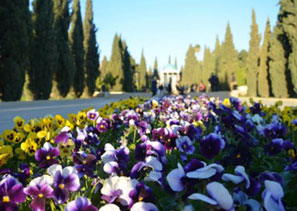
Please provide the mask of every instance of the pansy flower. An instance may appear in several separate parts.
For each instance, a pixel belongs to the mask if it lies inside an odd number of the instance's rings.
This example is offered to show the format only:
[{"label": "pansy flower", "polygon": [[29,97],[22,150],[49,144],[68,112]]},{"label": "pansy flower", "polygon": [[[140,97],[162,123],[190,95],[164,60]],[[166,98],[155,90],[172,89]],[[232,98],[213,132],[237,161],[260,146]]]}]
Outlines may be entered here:
[{"label": "pansy flower", "polygon": [[92,109],[88,111],[87,114],[87,118],[91,120],[91,121],[95,121],[98,117],[99,116],[99,112],[98,112],[94,109]]},{"label": "pansy flower", "polygon": [[35,159],[39,162],[40,162],[39,167],[42,168],[47,168],[52,165],[54,164],[58,164],[59,163],[57,159],[56,158],[60,155],[59,150],[57,147],[53,147],[50,143],[46,142],[42,148],[38,150],[37,151],[35,155]]},{"label": "pansy flower", "polygon": [[77,152],[73,154],[73,161],[75,165],[74,167],[77,171],[80,178],[84,176],[85,175],[89,175],[87,176],[92,177],[94,174],[94,170],[96,162],[96,156],[92,154],[87,154],[83,152]]},{"label": "pansy flower", "polygon": [[54,119],[56,123],[56,124],[58,127],[59,128],[63,128],[65,126],[66,120],[60,115],[56,115]]},{"label": "pansy flower", "polygon": [[98,211],[98,209],[93,205],[91,203],[89,199],[85,197],[78,197],[76,200],[69,202],[65,208],[65,211]]},{"label": "pansy flower", "polygon": [[24,119],[19,116],[16,116],[13,121],[14,121],[15,127],[16,129],[20,130],[24,127],[25,121]]},{"label": "pansy flower", "polygon": [[106,131],[107,131],[108,127],[109,129],[109,124],[107,120],[102,118],[98,118],[97,121],[96,127],[99,132],[102,133]]},{"label": "pansy flower", "polygon": [[277,182],[269,180],[265,180],[264,182],[265,186],[265,189],[262,194],[262,197],[265,209],[267,210],[284,211],[285,209],[285,208],[282,202],[282,198],[284,197],[284,192],[280,184]]},{"label": "pansy flower", "polygon": [[8,160],[13,157],[13,150],[11,146],[9,145],[3,145],[1,146],[0,147],[0,167],[7,163]]},{"label": "pansy flower", "polygon": [[127,206],[132,203],[132,199],[129,197],[129,193],[133,190],[134,190],[138,182],[137,180],[126,177],[120,176],[122,177],[115,176],[107,178],[104,182],[101,190],[102,198],[102,199],[108,202],[108,203],[112,203],[116,201],[118,199],[120,204],[124,206]]},{"label": "pansy flower", "polygon": [[53,196],[58,203],[60,204],[66,202],[69,196],[69,191],[74,192],[78,191],[80,187],[80,181],[76,171],[75,168],[69,166],[62,169],[61,165],[54,164],[47,169],[47,171],[54,179],[53,183],[54,189]]},{"label": "pansy flower", "polygon": [[130,211],[158,211],[158,208],[153,203],[147,202],[139,202],[135,203],[131,208]]},{"label": "pansy flower", "polygon": [[72,154],[72,152],[75,147],[75,145],[73,141],[70,137],[70,135],[66,132],[62,132],[55,138],[55,142],[57,143],[61,158],[63,158]]},{"label": "pansy flower", "polygon": [[51,186],[51,185],[53,182],[51,177],[47,175],[43,175],[42,177],[38,177],[32,180],[29,184],[29,186],[24,189],[24,192],[28,195],[32,197],[33,199],[32,203],[30,204],[33,211],[44,211],[46,207],[46,200],[53,197],[53,190]]},{"label": "pansy flower", "polygon": [[139,182],[136,186],[134,190],[132,190],[129,194],[130,198],[134,201],[128,206],[131,207],[132,207],[134,203],[139,202],[137,201],[149,202],[153,202],[154,200],[153,193],[151,189],[143,183],[141,182]]},{"label": "pansy flower", "polygon": [[10,211],[19,209],[18,208],[18,204],[24,202],[26,198],[26,196],[23,189],[23,185],[15,178],[9,175],[5,176],[0,182],[0,210],[6,210]]},{"label": "pansy flower", "polygon": [[14,143],[16,138],[17,132],[16,132],[13,130],[4,130],[3,135],[4,140],[10,142]]},{"label": "pansy flower", "polygon": [[224,148],[225,144],[225,142],[221,135],[214,133],[210,133],[210,134],[203,138],[200,143],[200,153],[205,157],[209,159],[211,159],[218,155],[220,151]]},{"label": "pansy flower", "polygon": [[34,156],[36,151],[37,151],[38,145],[34,140],[34,139],[28,136],[26,140],[26,141],[21,144],[21,149],[30,156]]},{"label": "pansy flower", "polygon": [[215,182],[211,182],[206,186],[206,190],[209,196],[204,195],[199,193],[195,193],[189,196],[188,199],[195,200],[200,200],[205,202],[211,205],[215,206],[219,206],[221,209],[226,210],[232,210],[234,205],[233,204],[233,199],[229,192],[221,183]]}]

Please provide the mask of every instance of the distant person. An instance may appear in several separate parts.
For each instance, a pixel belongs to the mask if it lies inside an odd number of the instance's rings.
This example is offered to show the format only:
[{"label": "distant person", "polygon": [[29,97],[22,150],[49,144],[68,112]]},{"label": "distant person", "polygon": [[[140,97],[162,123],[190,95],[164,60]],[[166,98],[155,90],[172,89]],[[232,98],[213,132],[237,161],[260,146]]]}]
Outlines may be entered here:
[{"label": "distant person", "polygon": [[167,91],[168,95],[171,95],[172,89],[172,85],[171,80],[170,80],[166,88],[167,88]]},{"label": "distant person", "polygon": [[219,80],[218,80],[217,76],[213,73],[212,73],[209,79],[209,80],[211,87],[211,91],[217,91],[218,89]]},{"label": "distant person", "polygon": [[192,84],[190,88],[190,92],[193,93],[195,92],[195,84]]},{"label": "distant person", "polygon": [[235,89],[237,89],[237,85],[236,78],[234,72],[231,73],[230,82],[230,90],[233,91]]},{"label": "distant person", "polygon": [[158,95],[164,96],[163,95],[163,91],[164,87],[163,84],[160,84],[158,88]]},{"label": "distant person", "polygon": [[152,92],[152,96],[155,96],[157,92],[157,81],[155,76],[152,81],[152,85],[151,88]]},{"label": "distant person", "polygon": [[199,84],[199,92],[205,92],[206,91],[206,87],[202,80],[201,80]]}]

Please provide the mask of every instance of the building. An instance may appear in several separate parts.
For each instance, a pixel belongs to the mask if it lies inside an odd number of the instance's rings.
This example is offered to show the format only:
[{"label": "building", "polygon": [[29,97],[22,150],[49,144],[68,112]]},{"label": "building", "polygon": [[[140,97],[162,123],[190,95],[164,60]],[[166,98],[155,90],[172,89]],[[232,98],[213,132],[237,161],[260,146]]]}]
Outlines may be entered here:
[{"label": "building", "polygon": [[178,93],[176,87],[177,82],[181,81],[180,80],[180,70],[178,70],[176,66],[172,64],[168,64],[161,70],[159,74],[160,78],[160,84],[163,84],[165,88],[166,90],[166,88],[170,81],[171,81],[172,94],[173,93]]}]

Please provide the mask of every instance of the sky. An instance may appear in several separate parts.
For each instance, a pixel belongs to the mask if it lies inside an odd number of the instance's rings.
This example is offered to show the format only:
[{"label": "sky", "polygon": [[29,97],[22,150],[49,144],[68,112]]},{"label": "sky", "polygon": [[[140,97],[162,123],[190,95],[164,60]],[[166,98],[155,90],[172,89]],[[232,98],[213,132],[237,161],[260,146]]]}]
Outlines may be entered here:
[{"label": "sky", "polygon": [[[147,64],[147,67],[153,67],[155,56],[158,60],[159,68],[161,68],[167,64],[169,55],[171,56],[171,61],[177,60],[178,67],[184,64],[185,56],[190,44],[201,46],[201,52],[197,55],[199,59],[203,59],[203,49],[206,45],[213,50],[217,34],[220,41],[224,40],[227,23],[229,22],[233,36],[233,41],[237,50],[248,50],[249,46],[251,17],[253,7],[256,13],[256,20],[259,27],[259,32],[263,35],[265,28],[267,18],[270,19],[272,27],[275,25],[279,8],[278,4],[279,0],[93,0],[94,22],[98,30],[96,34],[100,52],[100,61],[105,55],[109,60],[112,48],[112,43],[115,33],[121,34],[122,39],[126,40],[130,54],[131,54],[139,64],[142,50],[143,49]],[[82,14],[84,17],[85,0],[81,0]]]}]

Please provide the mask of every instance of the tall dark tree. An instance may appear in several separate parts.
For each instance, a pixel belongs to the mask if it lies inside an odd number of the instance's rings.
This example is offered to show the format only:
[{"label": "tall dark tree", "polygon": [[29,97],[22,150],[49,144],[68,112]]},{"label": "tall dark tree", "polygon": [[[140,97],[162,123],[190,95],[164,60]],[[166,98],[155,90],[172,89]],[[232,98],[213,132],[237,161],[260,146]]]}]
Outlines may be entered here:
[{"label": "tall dark tree", "polygon": [[289,91],[291,95],[297,95],[297,0],[280,0],[280,11],[278,15],[278,24],[284,32],[280,37],[280,39],[285,50],[285,54],[287,59],[286,72]]},{"label": "tall dark tree", "polygon": [[171,64],[171,56],[169,54],[168,60],[168,64]]},{"label": "tall dark tree", "polygon": [[31,67],[29,70],[29,82],[28,86],[33,95],[33,99],[37,100],[40,99],[49,99],[52,88],[53,75],[56,69],[57,61],[56,35],[54,25],[53,2],[52,0],[35,0],[33,3],[33,14],[32,18],[33,24],[33,35],[32,54]]},{"label": "tall dark tree", "polygon": [[263,43],[261,48],[260,57],[260,63],[258,79],[258,95],[262,97],[269,97],[270,93],[269,92],[269,83],[270,85],[269,78],[269,74],[268,76],[269,68],[269,61],[268,52],[270,47],[271,41],[271,28],[269,18],[266,23],[266,28],[264,34],[264,38]]},{"label": "tall dark tree", "polygon": [[279,36],[283,33],[282,29],[277,26],[275,26],[273,32],[270,51],[269,52],[270,61],[269,62],[269,68],[270,66],[269,72],[271,83],[271,87],[272,93],[274,97],[288,97],[288,92],[286,78],[286,62],[285,51],[280,40],[279,41]]},{"label": "tall dark tree", "polygon": [[58,92],[61,97],[65,97],[68,93],[72,84],[75,73],[75,67],[73,61],[72,55],[69,42],[68,32],[70,20],[69,7],[69,0],[54,0],[54,25],[56,33],[57,58],[57,62],[56,71],[54,77],[54,79],[57,85]]},{"label": "tall dark tree", "polygon": [[80,97],[82,94],[84,90],[84,50],[83,43],[84,39],[83,34],[83,29],[81,13],[80,1],[78,0],[74,0],[72,5],[71,26],[70,34],[69,39],[71,46],[72,54],[75,67],[76,71],[74,77],[72,86],[73,86],[76,97]]},{"label": "tall dark tree", "polygon": [[129,53],[127,44],[124,40],[122,44],[122,49],[123,67],[123,73],[124,71],[123,80],[123,91],[130,92],[134,91],[133,90],[133,75],[134,73],[132,71],[130,57],[130,53]]},{"label": "tall dark tree", "polygon": [[108,72],[112,74],[115,77],[117,77],[116,82],[112,89],[114,91],[122,91],[123,85],[123,79],[124,75],[123,70],[122,51],[121,48],[122,48],[120,40],[120,37],[116,34],[114,37],[112,48],[112,52],[109,64],[108,65]]},{"label": "tall dark tree", "polygon": [[231,75],[232,72],[235,73],[237,72],[239,68],[238,63],[238,54],[234,46],[232,33],[231,32],[230,24],[228,22],[226,30],[225,39],[223,43],[222,44],[220,51],[220,61],[219,68],[217,73],[219,80],[222,89],[228,89]]},{"label": "tall dark tree", "polygon": [[0,4],[0,98],[4,101],[13,101],[18,100],[22,97],[22,92],[25,79],[25,71],[28,66],[29,58],[29,45],[31,33],[28,27],[30,27],[28,21],[30,18],[30,14],[29,9],[28,0],[2,0]]},{"label": "tall dark tree", "polygon": [[144,91],[145,91],[146,86],[147,82],[146,84],[147,71],[146,62],[144,55],[144,52],[142,51],[141,57],[140,64],[138,68],[139,80],[139,85],[138,89]]},{"label": "tall dark tree", "polygon": [[97,30],[95,25],[93,22],[93,11],[92,0],[87,0],[86,3],[84,21],[83,25],[84,35],[84,48],[85,54],[84,65],[85,65],[84,69],[86,77],[85,80],[85,86],[86,84],[85,91],[86,95],[91,96],[92,96],[95,90],[95,84],[97,76],[100,74],[99,67],[99,58],[98,45],[96,39],[96,32]]},{"label": "tall dark tree", "polygon": [[159,79],[158,69],[158,65],[157,58],[156,56],[154,63],[153,72],[153,77],[157,77],[155,78]]},{"label": "tall dark tree", "polygon": [[247,77],[248,95],[251,96],[257,96],[257,80],[259,64],[260,44],[261,38],[260,34],[258,32],[258,26],[256,22],[256,19],[255,12],[253,9],[252,14],[252,22],[250,36],[250,43],[248,57],[248,70]]},{"label": "tall dark tree", "polygon": [[175,60],[174,65],[177,69],[177,58],[175,56]]}]

